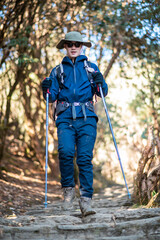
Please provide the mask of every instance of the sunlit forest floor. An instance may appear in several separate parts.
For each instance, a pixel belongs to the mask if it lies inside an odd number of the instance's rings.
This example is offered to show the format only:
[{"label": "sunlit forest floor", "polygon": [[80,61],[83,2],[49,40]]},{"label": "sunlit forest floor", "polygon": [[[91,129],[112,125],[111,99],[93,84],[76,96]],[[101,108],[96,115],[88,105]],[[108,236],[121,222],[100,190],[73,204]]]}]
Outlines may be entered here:
[{"label": "sunlit forest floor", "polygon": [[160,208],[145,208],[134,206],[132,201],[127,198],[125,187],[118,185],[107,187],[103,189],[99,193],[95,193],[92,201],[96,214],[83,217],[79,209],[78,198],[74,201],[72,211],[64,211],[62,207],[63,203],[61,197],[61,188],[59,182],[49,177],[48,182],[48,199],[50,203],[47,208],[44,208],[44,187],[45,183],[44,178],[44,171],[39,170],[33,163],[32,161],[21,157],[12,157],[4,159],[8,162],[8,160],[16,162],[16,166],[13,164],[7,171],[3,170],[3,179],[0,180],[0,186],[2,190],[0,209],[1,213],[0,220],[0,239],[9,240],[7,239],[18,240],[35,240],[40,239],[53,240],[51,239],[62,240],[66,239],[71,240],[93,239],[92,240],[102,239],[117,240],[134,240],[147,239],[156,240],[160,239]]},{"label": "sunlit forest floor", "polygon": [[[71,212],[62,210],[62,192],[60,182],[58,178],[56,179],[52,176],[48,175],[48,207],[44,209],[45,189],[45,172],[31,159],[18,155],[9,153],[5,153],[3,161],[0,182],[0,187],[1,191],[0,198],[0,239],[8,240],[9,239],[45,239],[50,240],[54,238],[58,240],[69,239],[106,239],[115,240],[122,239],[126,240],[131,239],[137,240],[142,239],[159,239],[160,235],[160,229],[159,225],[160,217],[160,208],[148,208],[134,204],[132,200],[128,199],[125,187],[126,186],[105,181],[105,185],[96,188],[92,203],[96,211],[96,215],[91,215],[84,218],[81,214],[77,197],[74,203],[74,208]],[[131,195],[133,191],[133,184],[128,184]],[[98,186],[102,179],[101,177],[98,182],[97,177],[94,186]],[[78,186],[76,190],[78,191]]]},{"label": "sunlit forest floor", "polygon": [[[10,149],[10,151],[6,153],[3,159],[2,163],[0,179],[0,187],[1,191],[0,196],[0,217],[5,217],[24,214],[29,208],[34,206],[39,205],[43,206],[45,199],[45,173],[43,169],[36,164],[36,161],[32,161],[32,159],[27,158],[23,156],[25,154],[19,152],[15,152]],[[56,200],[62,200],[62,191],[61,187],[60,180],[52,174],[48,174],[48,184],[47,199],[49,204]],[[121,187],[121,185],[118,185],[111,181],[105,179],[94,170],[94,192],[98,193],[106,187],[110,187],[114,185]],[[76,189],[77,195],[79,194],[78,185],[76,185]],[[11,154],[12,151],[15,154]]]},{"label": "sunlit forest floor", "polygon": [[[1,192],[0,195],[0,216],[4,216],[22,214],[26,211],[26,208],[34,205],[43,204],[45,195],[45,172],[35,165],[34,162],[29,159],[23,157],[11,155],[7,155],[3,161],[3,167],[1,172],[0,185]],[[48,175],[48,201],[55,200],[58,198],[61,199],[62,195],[61,194],[61,187],[59,182],[52,177]]]}]

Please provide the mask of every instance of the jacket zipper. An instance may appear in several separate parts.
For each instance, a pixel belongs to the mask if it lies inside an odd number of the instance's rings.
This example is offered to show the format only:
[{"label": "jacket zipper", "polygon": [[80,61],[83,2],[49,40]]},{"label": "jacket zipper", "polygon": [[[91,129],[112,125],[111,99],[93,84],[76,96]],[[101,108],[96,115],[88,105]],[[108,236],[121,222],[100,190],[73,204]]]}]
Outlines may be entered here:
[{"label": "jacket zipper", "polygon": [[76,91],[76,75],[75,64],[73,64],[74,72],[74,80],[75,86],[73,91],[74,93],[75,99],[76,101],[76,93],[75,95]]}]

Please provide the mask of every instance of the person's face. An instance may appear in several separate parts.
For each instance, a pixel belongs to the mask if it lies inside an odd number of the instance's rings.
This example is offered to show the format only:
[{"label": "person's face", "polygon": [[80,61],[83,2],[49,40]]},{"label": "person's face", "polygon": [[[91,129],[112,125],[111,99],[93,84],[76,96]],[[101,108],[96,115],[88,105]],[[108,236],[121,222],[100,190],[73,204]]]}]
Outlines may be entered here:
[{"label": "person's face", "polygon": [[67,52],[67,56],[72,59],[74,59],[78,56],[79,56],[81,51],[82,45],[82,43],[78,42],[74,41],[76,42],[74,42],[68,41],[70,42],[66,42],[64,45],[65,49],[66,47]]}]

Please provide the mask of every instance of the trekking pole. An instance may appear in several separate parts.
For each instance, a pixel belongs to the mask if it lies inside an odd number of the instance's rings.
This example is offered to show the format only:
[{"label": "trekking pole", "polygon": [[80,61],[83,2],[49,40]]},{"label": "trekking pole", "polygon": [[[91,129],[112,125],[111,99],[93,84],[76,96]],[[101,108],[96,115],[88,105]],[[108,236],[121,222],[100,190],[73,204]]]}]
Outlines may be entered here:
[{"label": "trekking pole", "polygon": [[[49,119],[48,115],[49,103],[49,89],[47,89],[46,98],[46,145],[45,160],[45,202],[44,204],[46,209],[47,207],[47,175],[48,171],[47,173],[48,169],[48,129]],[[51,79],[47,78],[45,78],[49,80]]]},{"label": "trekking pole", "polygon": [[124,180],[128,195],[128,198],[131,199],[131,194],[129,192],[128,186],[126,180],[125,175],[124,173],[122,164],[120,156],[117,145],[116,140],[114,136],[113,130],[109,115],[107,108],[107,107],[103,93],[101,85],[99,85],[100,92],[102,99],[106,114],[109,124],[109,125],[112,135],[114,143],[118,158],[120,165]]}]

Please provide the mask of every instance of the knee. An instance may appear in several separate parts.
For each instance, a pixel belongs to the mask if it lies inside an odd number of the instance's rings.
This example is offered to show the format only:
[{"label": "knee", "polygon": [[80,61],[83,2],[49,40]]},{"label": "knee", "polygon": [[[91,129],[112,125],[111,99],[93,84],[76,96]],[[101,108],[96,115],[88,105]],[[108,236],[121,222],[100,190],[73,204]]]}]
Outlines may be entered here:
[{"label": "knee", "polygon": [[79,164],[83,165],[84,164],[85,165],[89,165],[93,163],[91,163],[93,156],[93,155],[92,151],[84,151],[86,152],[81,151],[83,152],[78,152],[77,155],[77,162],[78,166]]},{"label": "knee", "polygon": [[77,164],[79,168],[89,169],[92,168],[92,156],[88,156],[90,157],[78,157],[77,160]]},{"label": "knee", "polygon": [[67,158],[65,159],[69,158],[73,158],[74,156],[75,151],[73,147],[65,147],[63,146],[58,148],[59,153],[59,157],[62,158]]}]

